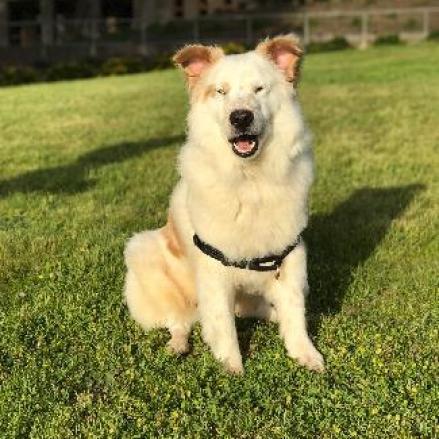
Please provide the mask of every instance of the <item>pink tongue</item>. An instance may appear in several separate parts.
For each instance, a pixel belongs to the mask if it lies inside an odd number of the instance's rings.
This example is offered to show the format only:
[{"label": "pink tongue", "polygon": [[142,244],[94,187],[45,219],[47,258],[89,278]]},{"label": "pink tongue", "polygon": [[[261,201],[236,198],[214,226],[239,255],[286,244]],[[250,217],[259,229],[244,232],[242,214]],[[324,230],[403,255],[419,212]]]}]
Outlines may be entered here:
[{"label": "pink tongue", "polygon": [[252,150],[253,144],[253,143],[247,140],[238,140],[236,143],[236,145],[237,149],[241,152],[248,152]]}]

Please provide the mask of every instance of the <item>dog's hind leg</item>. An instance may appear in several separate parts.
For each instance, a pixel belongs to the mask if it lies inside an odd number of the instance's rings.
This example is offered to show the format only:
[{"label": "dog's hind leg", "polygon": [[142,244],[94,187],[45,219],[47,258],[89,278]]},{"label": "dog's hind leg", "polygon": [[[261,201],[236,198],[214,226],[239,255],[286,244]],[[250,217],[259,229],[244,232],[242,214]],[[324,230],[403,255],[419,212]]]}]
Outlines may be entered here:
[{"label": "dog's hind leg", "polygon": [[176,242],[171,243],[175,246],[169,249],[170,233],[167,226],[159,230],[142,232],[129,240],[125,252],[125,259],[127,267],[127,272],[125,286],[125,298],[132,317],[146,330],[163,327],[170,331],[171,339],[168,346],[171,351],[182,354],[188,350],[188,336],[197,314],[194,288],[190,272],[182,252],[177,253]]}]

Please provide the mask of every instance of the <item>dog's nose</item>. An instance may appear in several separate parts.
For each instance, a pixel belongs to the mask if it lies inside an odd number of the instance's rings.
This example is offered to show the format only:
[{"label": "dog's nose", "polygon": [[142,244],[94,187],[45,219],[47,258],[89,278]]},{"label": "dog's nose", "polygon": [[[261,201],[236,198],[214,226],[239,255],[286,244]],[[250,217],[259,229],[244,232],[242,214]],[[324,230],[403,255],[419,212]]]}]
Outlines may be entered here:
[{"label": "dog's nose", "polygon": [[235,110],[231,112],[230,117],[230,123],[236,128],[240,129],[244,129],[246,128],[253,122],[254,118],[253,112],[246,110],[241,109],[239,110]]}]

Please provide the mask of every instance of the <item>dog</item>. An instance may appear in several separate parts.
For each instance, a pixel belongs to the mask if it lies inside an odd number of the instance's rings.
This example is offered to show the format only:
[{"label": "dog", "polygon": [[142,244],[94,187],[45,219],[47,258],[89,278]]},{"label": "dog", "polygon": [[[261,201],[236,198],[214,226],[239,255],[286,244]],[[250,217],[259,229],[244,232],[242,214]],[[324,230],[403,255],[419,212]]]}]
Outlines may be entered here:
[{"label": "dog", "polygon": [[171,335],[168,348],[178,354],[188,352],[188,339],[193,323],[200,321],[204,340],[227,371],[238,374],[244,372],[235,323],[235,316],[260,318],[278,322],[288,355],[310,370],[324,371],[324,360],[308,336],[305,315],[305,300],[308,289],[305,244],[301,236],[308,220],[307,197],[313,178],[313,160],[310,135],[306,127],[298,101],[297,90],[303,51],[300,41],[295,35],[289,34],[265,40],[252,51],[237,55],[225,55],[221,48],[201,45],[187,45],[177,52],[172,60],[184,71],[190,98],[187,139],[179,155],[180,178],[171,197],[167,223],[162,228],[137,234],[129,240],[125,249],[126,275],[124,294],[131,316],[146,330],[157,327],[167,328]]}]

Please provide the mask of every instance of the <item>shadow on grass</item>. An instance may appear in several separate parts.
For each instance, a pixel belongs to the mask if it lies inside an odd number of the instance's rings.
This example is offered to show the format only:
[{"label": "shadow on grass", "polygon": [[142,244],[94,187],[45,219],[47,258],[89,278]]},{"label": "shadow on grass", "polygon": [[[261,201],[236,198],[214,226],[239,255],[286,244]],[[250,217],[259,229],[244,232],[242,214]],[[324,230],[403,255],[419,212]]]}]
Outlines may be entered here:
[{"label": "shadow on grass", "polygon": [[347,199],[334,208],[332,212],[327,215],[317,215],[311,217],[310,224],[305,236],[308,246],[308,265],[310,289],[309,304],[308,302],[310,332],[314,334],[318,331],[322,316],[335,314],[340,311],[355,270],[365,262],[375,250],[387,233],[393,221],[401,215],[411,202],[417,192],[424,189],[424,185],[416,184],[406,186],[383,188],[365,188],[357,190]]},{"label": "shadow on grass", "polygon": [[0,181],[0,197],[4,197],[17,192],[27,193],[36,192],[43,192],[73,194],[82,192],[90,188],[96,183],[88,178],[88,173],[92,170],[110,164],[124,161],[133,157],[140,156],[147,152],[157,148],[166,147],[183,140],[183,136],[179,135],[170,137],[156,138],[140,142],[133,143],[127,142],[109,146],[88,152],[80,156],[75,162],[65,165],[34,170],[6,180]]}]

